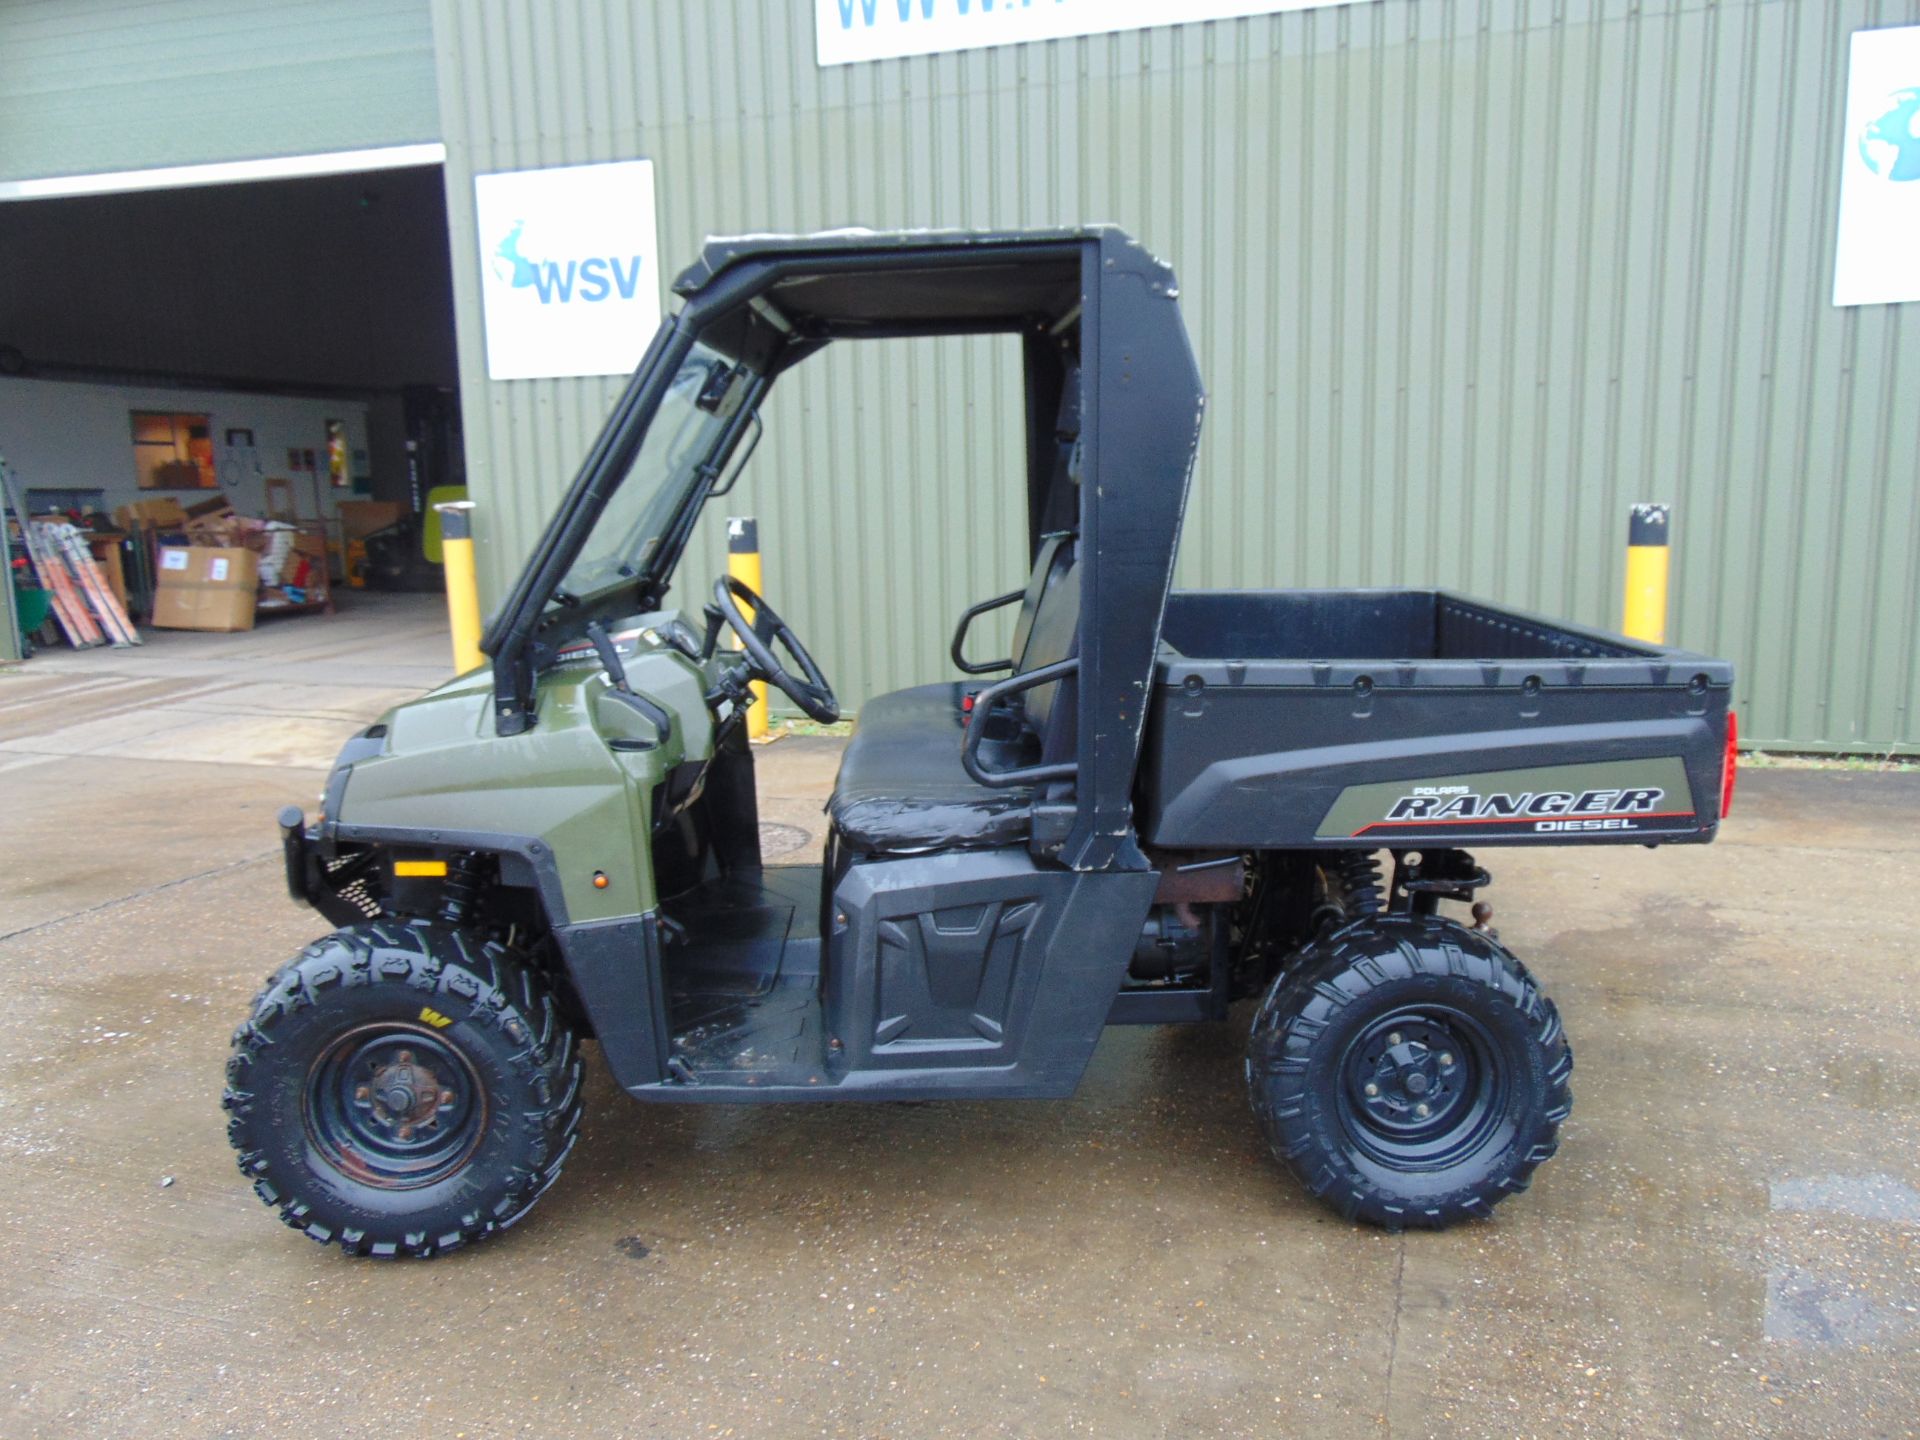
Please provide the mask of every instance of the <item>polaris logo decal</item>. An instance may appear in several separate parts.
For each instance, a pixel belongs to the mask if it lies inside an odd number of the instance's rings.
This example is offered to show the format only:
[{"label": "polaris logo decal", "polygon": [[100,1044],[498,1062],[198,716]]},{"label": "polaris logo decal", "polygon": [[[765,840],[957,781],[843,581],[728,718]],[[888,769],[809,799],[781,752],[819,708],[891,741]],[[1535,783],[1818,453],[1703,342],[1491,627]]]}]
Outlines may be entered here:
[{"label": "polaris logo decal", "polygon": [[1412,834],[1424,831],[1520,835],[1687,830],[1694,818],[1683,766],[1675,757],[1655,761],[1587,764],[1462,776],[1429,783],[1377,783],[1347,788],[1330,810],[1317,831],[1323,837]]}]

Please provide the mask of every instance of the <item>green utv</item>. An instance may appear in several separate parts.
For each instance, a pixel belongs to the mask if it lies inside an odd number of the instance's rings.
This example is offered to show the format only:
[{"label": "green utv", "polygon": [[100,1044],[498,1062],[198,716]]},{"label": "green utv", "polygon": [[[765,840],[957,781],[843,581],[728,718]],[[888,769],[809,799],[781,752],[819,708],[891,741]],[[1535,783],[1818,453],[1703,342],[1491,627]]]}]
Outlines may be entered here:
[{"label": "green utv", "polygon": [[[1170,585],[1204,402],[1171,271],[1115,229],[840,234],[713,241],[674,285],[681,304],[656,337],[483,642],[492,663],[394,711],[346,743],[315,819],[281,813],[289,885],[337,928],[274,975],[234,1039],[225,1102],[242,1170],[290,1225],[358,1254],[431,1256],[513,1225],[557,1177],[581,1119],[582,1039],[594,1038],[615,1081],[637,1100],[728,1103],[1060,1097],[1072,1094],[1106,1025],[1222,1021],[1235,1000],[1258,996],[1245,1062],[1253,1111],[1268,1144],[1311,1191],[1352,1219],[1426,1227],[1486,1214],[1551,1154],[1570,1103],[1571,1054],[1556,1011],[1473,902],[1489,878],[1462,846],[1710,841],[1730,799],[1734,768],[1729,665],[1429,590],[1175,592]],[[703,505],[729,488],[751,450],[768,388],[825,346],[869,338],[1017,334],[1024,350],[1027,583],[962,615],[950,656],[963,678],[881,695],[865,703],[838,772],[820,864],[762,868],[746,707],[758,679],[822,722],[841,711],[825,675],[768,600],[723,577],[700,608],[670,606],[671,583]],[[1019,607],[1007,658],[968,659],[969,623],[999,606]]]}]

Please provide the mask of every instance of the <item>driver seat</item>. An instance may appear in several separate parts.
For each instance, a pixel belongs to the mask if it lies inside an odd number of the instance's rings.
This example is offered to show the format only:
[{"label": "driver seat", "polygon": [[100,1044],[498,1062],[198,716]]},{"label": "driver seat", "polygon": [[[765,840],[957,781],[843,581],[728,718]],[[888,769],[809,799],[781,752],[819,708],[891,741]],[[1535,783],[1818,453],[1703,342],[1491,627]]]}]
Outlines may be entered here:
[{"label": "driver seat", "polygon": [[[1030,834],[1032,787],[997,788],[980,785],[963,768],[961,757],[968,691],[980,688],[963,682],[942,682],[883,694],[861,708],[827,807],[836,836],[848,854],[861,857],[902,856],[936,851],[987,848],[1023,843]],[[1074,540],[1062,536],[1062,543],[1043,545],[1028,592],[1034,606],[1022,605],[1023,648],[1017,644],[1014,673],[1023,673],[1077,654],[1080,590]],[[979,752],[984,767],[991,770],[1071,757],[1075,736],[1074,684],[1071,678],[1033,688],[1015,699],[1013,715],[996,717]]]}]

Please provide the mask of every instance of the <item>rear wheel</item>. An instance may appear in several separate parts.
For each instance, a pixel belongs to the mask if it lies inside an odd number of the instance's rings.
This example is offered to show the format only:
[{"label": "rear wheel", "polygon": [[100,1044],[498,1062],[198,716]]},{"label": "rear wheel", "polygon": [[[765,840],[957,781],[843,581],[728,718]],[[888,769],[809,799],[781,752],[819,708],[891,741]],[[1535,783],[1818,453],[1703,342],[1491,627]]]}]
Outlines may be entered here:
[{"label": "rear wheel", "polygon": [[515,1223],[555,1179],[576,1135],[581,1109],[581,1064],[575,1040],[542,983],[501,946],[439,924],[379,921],[343,929],[317,942],[272,977],[234,1039],[225,1098],[231,1140],[256,1191],[293,1228],[361,1255],[427,1257],[487,1237]]},{"label": "rear wheel", "polygon": [[1570,1111],[1572,1057],[1557,1014],[1520,962],[1489,936],[1434,917],[1371,917],[1304,946],[1275,981],[1256,1016],[1248,1044],[1247,1077],[1255,1114],[1275,1154],[1318,1196],[1349,1217],[1387,1226],[1441,1227],[1471,1216],[1485,1217],[1504,1196],[1525,1189],[1535,1168],[1555,1152],[1559,1124]]}]

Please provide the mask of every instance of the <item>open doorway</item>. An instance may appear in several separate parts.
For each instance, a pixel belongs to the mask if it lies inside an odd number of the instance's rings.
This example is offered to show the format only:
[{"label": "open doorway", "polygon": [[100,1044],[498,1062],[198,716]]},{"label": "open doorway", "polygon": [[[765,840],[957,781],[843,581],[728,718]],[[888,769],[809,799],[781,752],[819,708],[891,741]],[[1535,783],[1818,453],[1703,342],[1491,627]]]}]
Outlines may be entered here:
[{"label": "open doorway", "polygon": [[[429,500],[460,497],[464,486],[447,217],[440,165],[0,203],[0,248],[11,283],[0,287],[0,452],[9,467],[14,508],[70,518],[98,556],[101,575],[141,626],[168,618],[159,593],[187,570],[171,552],[221,548],[255,553],[254,605],[231,601],[207,611],[221,629],[273,615],[325,615],[368,591],[435,592],[441,584]],[[225,567],[226,585],[246,587],[242,566]]]}]

